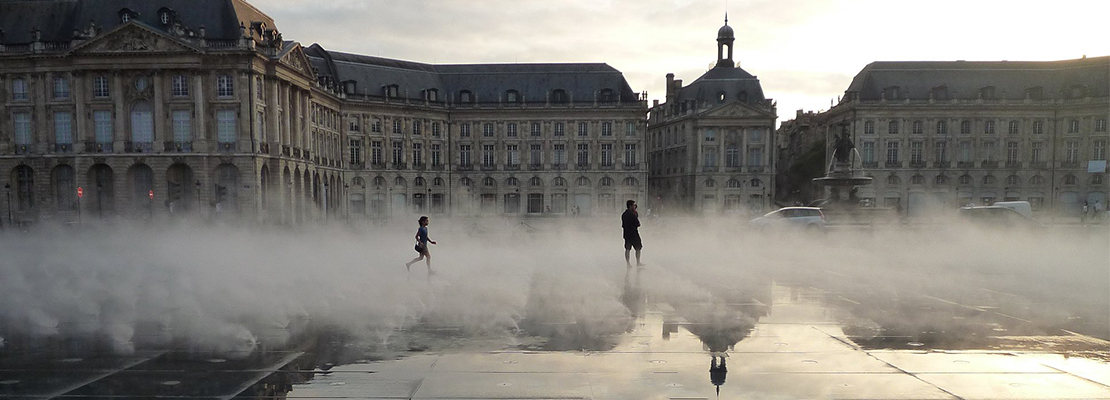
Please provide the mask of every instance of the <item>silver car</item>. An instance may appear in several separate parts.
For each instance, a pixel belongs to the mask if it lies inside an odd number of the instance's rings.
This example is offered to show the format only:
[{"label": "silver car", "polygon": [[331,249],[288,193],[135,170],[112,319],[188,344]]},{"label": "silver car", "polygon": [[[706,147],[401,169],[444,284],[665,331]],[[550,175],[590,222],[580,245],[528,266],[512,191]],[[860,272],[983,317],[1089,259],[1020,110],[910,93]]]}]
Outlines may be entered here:
[{"label": "silver car", "polygon": [[763,230],[783,228],[789,228],[819,231],[823,231],[826,226],[826,220],[824,215],[820,208],[814,207],[785,207],[766,214],[763,216],[751,220],[749,225],[754,229]]}]

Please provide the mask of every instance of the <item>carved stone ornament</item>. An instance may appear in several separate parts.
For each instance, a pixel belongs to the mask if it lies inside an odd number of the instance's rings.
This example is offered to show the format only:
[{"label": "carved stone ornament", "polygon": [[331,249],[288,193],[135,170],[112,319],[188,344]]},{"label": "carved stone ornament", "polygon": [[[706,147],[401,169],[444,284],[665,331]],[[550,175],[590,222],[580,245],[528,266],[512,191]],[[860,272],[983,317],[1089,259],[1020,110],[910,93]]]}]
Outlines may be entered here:
[{"label": "carved stone ornament", "polygon": [[146,162],[146,157],[136,157],[134,158],[135,164],[145,164]]},{"label": "carved stone ornament", "polygon": [[185,46],[181,45],[168,38],[146,29],[131,25],[110,34],[102,40],[94,42],[88,47],[87,52],[115,53],[148,52],[180,52],[190,50]]},{"label": "carved stone ornament", "polygon": [[92,159],[92,163],[95,164],[102,164],[106,163],[106,157],[93,157]]},{"label": "carved stone ornament", "polygon": [[308,63],[307,58],[302,49],[298,46],[287,54],[279,61],[302,73],[308,75],[314,75],[311,70]]},{"label": "carved stone ornament", "polygon": [[178,163],[185,163],[186,160],[185,157],[179,156],[173,156],[171,159],[173,163],[177,164]]}]

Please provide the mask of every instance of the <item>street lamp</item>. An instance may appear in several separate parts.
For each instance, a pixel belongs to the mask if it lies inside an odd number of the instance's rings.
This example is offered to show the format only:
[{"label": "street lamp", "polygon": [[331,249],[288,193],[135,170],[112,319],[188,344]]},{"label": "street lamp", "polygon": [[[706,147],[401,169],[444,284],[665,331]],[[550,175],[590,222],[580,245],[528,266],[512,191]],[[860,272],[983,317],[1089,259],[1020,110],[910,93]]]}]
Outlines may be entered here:
[{"label": "street lamp", "polygon": [[98,219],[103,219],[102,210],[102,192],[103,186],[101,182],[97,182],[97,192],[98,214]]},{"label": "street lamp", "polygon": [[196,196],[194,200],[194,202],[196,205],[196,209],[198,213],[198,216],[201,212],[200,200],[201,194],[201,183],[198,179],[195,183]]},{"label": "street lamp", "polygon": [[[350,186],[348,184],[344,183],[343,187],[344,191],[344,197],[345,205],[344,203],[345,214],[345,218],[349,223],[349,219],[350,211],[349,209],[350,205],[350,195],[349,190]],[[363,202],[365,205],[365,198]]]},{"label": "street lamp", "polygon": [[323,204],[325,215],[325,221],[329,220],[328,219],[329,203],[329,184],[326,180],[323,184],[324,188],[323,195]]},{"label": "street lamp", "polygon": [[11,187],[10,183],[8,183],[4,186],[6,194],[7,204],[8,224],[11,225],[13,224],[12,218],[11,203],[10,195]]}]

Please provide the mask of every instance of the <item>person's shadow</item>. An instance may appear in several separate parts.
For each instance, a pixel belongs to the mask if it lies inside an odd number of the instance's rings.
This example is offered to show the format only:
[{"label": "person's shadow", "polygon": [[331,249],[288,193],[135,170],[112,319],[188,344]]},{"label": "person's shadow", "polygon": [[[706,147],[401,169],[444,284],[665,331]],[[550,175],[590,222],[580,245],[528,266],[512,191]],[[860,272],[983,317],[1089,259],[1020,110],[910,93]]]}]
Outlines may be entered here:
[{"label": "person's shadow", "polygon": [[632,276],[632,270],[628,269],[624,278],[624,284],[621,296],[621,301],[627,308],[633,318],[637,318],[642,315],[644,307],[644,298],[641,286],[641,273],[636,271],[634,279]]}]

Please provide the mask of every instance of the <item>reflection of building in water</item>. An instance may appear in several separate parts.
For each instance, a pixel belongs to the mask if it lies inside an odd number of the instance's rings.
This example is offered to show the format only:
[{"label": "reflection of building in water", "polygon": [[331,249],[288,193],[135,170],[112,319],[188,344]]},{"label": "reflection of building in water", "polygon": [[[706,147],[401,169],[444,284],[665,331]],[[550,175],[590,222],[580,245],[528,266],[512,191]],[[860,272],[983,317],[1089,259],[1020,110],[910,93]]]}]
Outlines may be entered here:
[{"label": "reflection of building in water", "polygon": [[0,155],[0,186],[8,187],[15,222],[43,220],[76,221],[78,204],[87,217],[242,216],[277,223],[299,223],[318,218],[382,218],[416,213],[466,215],[491,214],[567,214],[572,208],[584,214],[619,212],[618,203],[645,196],[646,163],[643,157],[646,99],[631,89],[621,72],[604,63],[434,65],[335,52],[282,39],[274,20],[244,0],[169,0],[162,2],[49,0],[45,1],[0,1],[0,25]]},{"label": "reflection of building in water", "polygon": [[760,212],[770,204],[768,197],[774,193],[772,146],[776,114],[775,102],[765,97],[758,78],[742,69],[733,60],[734,31],[727,23],[718,32],[718,58],[715,66],[692,83],[685,86],[671,74],[667,75],[665,103],[652,105],[648,119],[649,185],[654,209],[666,213]]}]

